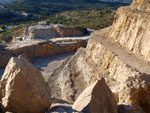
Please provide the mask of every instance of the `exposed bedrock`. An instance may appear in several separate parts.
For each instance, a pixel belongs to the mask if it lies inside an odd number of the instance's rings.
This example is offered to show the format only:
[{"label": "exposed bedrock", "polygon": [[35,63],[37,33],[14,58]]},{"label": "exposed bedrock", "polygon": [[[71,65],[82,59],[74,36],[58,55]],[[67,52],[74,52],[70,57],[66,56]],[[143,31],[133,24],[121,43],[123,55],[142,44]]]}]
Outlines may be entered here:
[{"label": "exposed bedrock", "polygon": [[88,32],[86,28],[77,27],[69,26],[65,26],[63,27],[59,26],[56,26],[52,27],[46,27],[32,28],[29,32],[29,38],[36,39],[42,39],[47,38],[45,39],[56,37],[54,38],[59,37],[68,37],[77,36],[81,36],[87,34],[88,34]]},{"label": "exposed bedrock", "polygon": [[[109,35],[110,40],[118,43],[124,48],[141,57],[145,60],[148,61],[150,61],[150,48],[149,44],[150,40],[150,20],[150,12],[147,12],[146,8],[145,10],[146,5],[148,8],[150,5],[150,1],[148,0],[134,0],[134,1],[129,8],[129,6],[119,8],[116,14],[114,22],[111,29],[110,30],[108,35]],[[139,6],[144,9],[143,10],[136,8],[133,7],[133,5],[137,6],[137,7]],[[139,2],[141,3],[138,3]]]},{"label": "exposed bedrock", "polygon": [[65,43],[59,42],[61,43],[57,42],[53,42],[51,41],[49,42],[45,41],[39,42],[35,44],[29,45],[26,46],[26,45],[22,47],[18,47],[10,48],[6,50],[0,50],[0,68],[4,68],[7,64],[9,60],[12,56],[17,56],[21,54],[24,54],[28,60],[29,59],[31,62],[33,58],[43,57],[47,56],[58,55],[56,54],[66,53],[70,52],[75,51],[79,48],[82,47],[86,47],[87,43],[87,40],[76,40],[78,41],[70,42],[63,42]]},{"label": "exposed bedrock", "polygon": [[132,53],[132,51],[129,51],[120,46],[120,45],[109,40],[108,35],[107,35],[111,28],[109,27],[93,33],[89,42],[88,43],[87,48],[83,48],[79,49],[75,55],[65,60],[50,76],[48,80],[48,82],[50,86],[54,86],[52,89],[52,96],[72,102],[74,102],[78,96],[87,86],[91,84],[95,81],[100,77],[104,77],[107,83],[112,91],[115,95],[116,99],[120,105],[121,104],[131,106],[131,113],[136,110],[144,113],[144,111],[148,113],[150,110],[150,102],[149,104],[150,98],[150,64],[145,61],[141,58]]}]

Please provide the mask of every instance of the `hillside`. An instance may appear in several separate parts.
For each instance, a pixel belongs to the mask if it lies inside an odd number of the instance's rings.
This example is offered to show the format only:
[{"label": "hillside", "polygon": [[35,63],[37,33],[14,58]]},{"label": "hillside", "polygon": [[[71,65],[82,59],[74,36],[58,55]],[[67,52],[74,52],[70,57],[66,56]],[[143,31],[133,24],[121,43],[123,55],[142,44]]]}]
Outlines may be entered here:
[{"label": "hillside", "polygon": [[0,24],[4,24],[9,22],[10,23],[23,22],[31,20],[35,17],[32,16],[26,16],[17,12],[11,10],[5,9],[7,8],[0,7]]},{"label": "hillside", "polygon": [[[78,26],[88,28],[95,29],[99,29],[103,28],[112,24],[115,12],[118,7],[128,4],[116,3],[111,3],[97,2],[97,0],[92,1],[90,0],[76,0],[78,1],[72,0],[67,0],[69,1],[63,0],[42,0],[44,1],[38,0],[20,0],[14,2],[10,4],[5,4],[4,7],[8,11],[4,13],[0,12],[0,24],[23,24],[35,23],[38,21],[45,20],[49,23],[58,23],[68,25]],[[0,40],[2,40],[6,42],[9,42],[12,38],[14,33],[14,29],[10,29],[12,30],[1,32]],[[0,27],[4,27],[2,26],[4,25],[0,26]]]},{"label": "hillside", "polygon": [[60,13],[54,15],[49,17],[47,20],[47,23],[56,23],[68,25],[74,26],[78,26],[86,28],[95,29],[100,29],[111,25],[113,21],[115,12],[115,10],[107,9],[103,9],[105,10],[100,10],[98,11],[94,10],[90,11],[92,10],[87,10],[67,11]]},{"label": "hillside", "polygon": [[110,3],[98,2],[97,0],[91,1],[93,0],[67,0],[69,1],[63,0],[42,0],[44,1],[38,0],[20,0],[15,2],[14,2],[10,4],[5,5],[5,7],[11,10],[17,11],[21,13],[33,14],[33,15],[38,17],[38,19],[41,19],[46,18],[51,15],[57,13],[65,11],[74,10],[102,10],[108,8],[112,9],[116,9],[121,6],[126,5],[128,4],[114,3]]},{"label": "hillside", "polygon": [[117,2],[122,3],[126,3],[130,4],[133,0],[100,0],[98,1],[109,2]]},{"label": "hillside", "polygon": [[[93,3],[101,1],[106,2],[115,2],[126,3],[130,3],[134,0],[42,0],[43,1],[54,2],[58,2],[56,3],[61,2],[65,3],[63,2],[69,3],[67,2],[74,3],[79,3],[84,2]],[[0,3],[5,3],[3,4],[8,3],[10,3],[15,1],[22,2],[27,2],[32,1],[30,0],[0,0]],[[36,2],[41,2],[41,0],[32,0],[33,1]]]},{"label": "hillside", "polygon": [[16,0],[0,0],[0,3],[6,4],[4,3],[10,3]]},{"label": "hillside", "polygon": [[[45,20],[49,25],[51,23],[56,24],[62,24],[72,26],[79,26],[85,28],[96,29],[100,29],[111,25],[114,19],[115,10],[107,9],[103,10],[101,10],[97,11],[93,10],[94,11],[86,10],[80,10],[66,11],[61,13],[55,14],[49,17]],[[29,25],[36,24],[38,24],[35,22],[27,22],[14,28],[8,29],[10,30],[5,30],[1,32],[0,33],[0,42],[2,41],[8,43],[15,37],[21,36],[23,35],[20,35],[23,31],[24,28]]]}]

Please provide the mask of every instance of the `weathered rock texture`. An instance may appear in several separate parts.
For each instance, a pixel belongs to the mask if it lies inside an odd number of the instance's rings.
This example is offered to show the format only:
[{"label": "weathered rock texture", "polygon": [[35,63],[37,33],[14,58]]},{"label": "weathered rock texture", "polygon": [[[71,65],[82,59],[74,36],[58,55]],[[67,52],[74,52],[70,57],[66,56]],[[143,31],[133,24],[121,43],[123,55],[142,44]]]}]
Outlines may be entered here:
[{"label": "weathered rock texture", "polygon": [[87,111],[86,113],[114,113],[118,113],[117,104],[115,100],[115,98],[111,91],[105,82],[104,78],[100,78],[100,79],[91,85],[86,88],[80,95],[75,102],[73,106],[73,110],[74,109],[78,111],[83,111],[83,112]]},{"label": "weathered rock texture", "polygon": [[131,7],[142,11],[150,11],[150,1],[148,0],[134,0],[132,4],[131,3]]},{"label": "weathered rock texture", "polygon": [[63,53],[67,53],[70,52],[75,51],[79,48],[82,47],[86,47],[87,43],[87,40],[82,40],[82,39],[80,40],[74,40],[70,41],[70,42],[66,40],[66,42],[60,41],[61,42],[53,41],[55,42],[51,41],[50,42],[46,41],[39,42],[35,44],[19,47],[16,47],[10,48],[6,50],[0,50],[0,68],[4,68],[7,64],[9,60],[12,56],[17,56],[21,54],[24,54],[27,58],[32,60],[34,58],[50,56]]},{"label": "weathered rock texture", "polygon": [[57,26],[53,28],[57,31],[57,33],[60,35],[58,36],[64,37],[77,36],[79,36],[84,35],[88,33],[87,29],[79,27],[72,27],[74,26],[66,27],[61,27]]},{"label": "weathered rock texture", "polygon": [[[115,20],[113,25],[109,33],[109,38],[113,41],[117,42],[118,43],[123,47],[127,49],[133,53],[138,55],[144,58],[144,60],[149,61],[150,61],[150,48],[149,43],[150,39],[149,34],[150,36],[149,28],[150,30],[150,23],[149,18],[150,20],[150,14],[145,8],[145,7],[150,5],[149,0],[134,0],[130,7],[125,7],[119,8],[115,17]],[[138,8],[132,8],[133,5],[138,7],[144,8],[144,10],[135,10]]]},{"label": "weathered rock texture", "polygon": [[3,76],[0,83],[0,96],[2,101],[2,105],[3,105],[6,111],[10,111],[16,113],[41,113],[45,112],[49,107],[50,109],[51,103],[50,99],[51,97],[51,93],[50,89],[44,79],[41,73],[23,58],[18,58],[14,57],[12,58],[11,58],[6,68]]},{"label": "weathered rock texture", "polygon": [[[141,0],[143,1],[134,0],[131,6],[119,8],[117,12],[113,26],[94,32],[91,36],[91,38],[88,43],[87,48],[83,49],[79,49],[77,53],[73,56],[64,61],[60,67],[53,72],[49,79],[49,85],[53,84],[53,81],[59,84],[54,86],[61,90],[61,93],[58,92],[59,97],[66,100],[70,101],[74,101],[77,97],[83,90],[85,88],[101,77],[104,77],[107,83],[115,95],[118,102],[118,104],[122,104],[132,106],[131,111],[136,108],[140,109],[144,112],[149,113],[150,111],[150,63],[149,65],[150,57],[149,53],[150,49],[150,37],[149,39],[150,33],[149,28],[150,22],[150,16],[148,10],[149,0]],[[136,3],[136,7],[132,7]],[[142,9],[137,7],[143,7],[143,11]]]},{"label": "weathered rock texture", "polygon": [[48,38],[46,39],[50,38],[57,37],[59,36],[55,29],[52,27],[44,27],[40,28],[34,28],[30,31],[29,36],[29,38],[36,39],[41,39]]},{"label": "weathered rock texture", "polygon": [[88,33],[87,29],[79,27],[65,26],[63,27],[58,26],[54,27],[43,27],[30,29],[32,30],[29,32],[29,38],[36,39],[42,39],[46,38],[46,39],[50,38],[59,37],[66,37],[75,36],[79,36],[84,35]]}]

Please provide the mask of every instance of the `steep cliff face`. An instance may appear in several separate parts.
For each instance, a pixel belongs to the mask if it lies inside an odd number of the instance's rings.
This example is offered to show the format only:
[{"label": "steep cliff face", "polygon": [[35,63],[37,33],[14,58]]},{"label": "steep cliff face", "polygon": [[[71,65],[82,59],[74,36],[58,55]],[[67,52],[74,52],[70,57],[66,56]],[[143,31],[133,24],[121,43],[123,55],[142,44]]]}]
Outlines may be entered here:
[{"label": "steep cliff face", "polygon": [[[148,1],[146,0],[142,2],[135,0],[131,6],[121,8],[117,11],[116,17],[113,26],[94,32],[91,36],[87,46],[85,49],[79,49],[77,53],[72,57],[67,59],[60,65],[58,69],[55,70],[48,80],[49,85],[52,86],[53,82],[57,82],[58,83],[56,87],[60,89],[62,93],[58,92],[58,93],[62,99],[69,101],[74,101],[84,88],[91,84],[95,81],[101,77],[104,77],[107,83],[115,95],[118,104],[122,104],[130,106],[130,113],[136,112],[137,113],[149,113],[150,109],[150,102],[149,104],[150,96],[150,65],[148,61],[150,61],[150,52],[149,54],[150,48],[149,43],[150,39],[149,37],[150,33],[149,28],[150,22],[149,24],[150,13],[147,12]],[[146,5],[146,7],[143,11],[139,9],[132,6],[132,5],[137,3],[136,7],[137,6],[143,7]],[[140,3],[145,5],[141,6]]]},{"label": "steep cliff face", "polygon": [[115,15],[115,20],[111,29],[109,33],[109,38],[113,41],[117,42],[118,43],[123,47],[131,51],[135,54],[144,58],[144,60],[149,61],[150,61],[150,48],[149,44],[150,40],[149,34],[150,36],[150,23],[149,19],[150,19],[149,6],[149,0],[134,0],[130,7],[123,7],[118,10],[116,16]]}]

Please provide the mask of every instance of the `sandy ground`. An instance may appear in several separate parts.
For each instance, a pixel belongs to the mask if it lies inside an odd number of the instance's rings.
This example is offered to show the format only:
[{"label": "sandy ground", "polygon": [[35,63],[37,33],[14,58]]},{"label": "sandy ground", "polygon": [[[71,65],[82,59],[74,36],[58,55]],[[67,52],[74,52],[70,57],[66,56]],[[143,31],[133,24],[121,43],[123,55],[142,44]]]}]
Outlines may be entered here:
[{"label": "sandy ground", "polygon": [[62,54],[54,56],[47,57],[43,57],[35,59],[35,62],[32,64],[41,71],[46,81],[47,81],[47,80],[49,76],[51,72],[52,74],[52,71],[58,67],[58,66],[66,57],[71,56],[76,52],[72,52],[70,53]]}]

